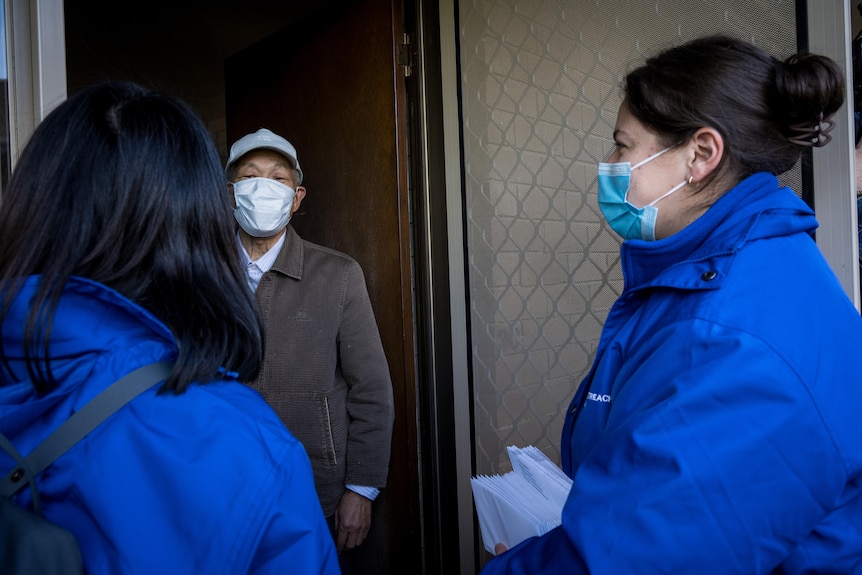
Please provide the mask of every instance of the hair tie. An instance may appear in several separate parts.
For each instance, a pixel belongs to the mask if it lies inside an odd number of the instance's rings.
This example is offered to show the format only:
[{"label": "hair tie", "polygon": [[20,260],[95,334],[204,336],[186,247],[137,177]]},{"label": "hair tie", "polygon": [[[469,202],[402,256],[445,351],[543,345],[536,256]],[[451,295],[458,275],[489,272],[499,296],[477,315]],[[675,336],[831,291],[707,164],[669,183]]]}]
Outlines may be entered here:
[{"label": "hair tie", "polygon": [[815,123],[802,123],[790,125],[789,129],[793,136],[788,138],[789,141],[797,145],[805,147],[820,147],[824,146],[831,141],[832,137],[828,134],[833,128],[835,124],[830,117],[824,118],[822,112]]}]

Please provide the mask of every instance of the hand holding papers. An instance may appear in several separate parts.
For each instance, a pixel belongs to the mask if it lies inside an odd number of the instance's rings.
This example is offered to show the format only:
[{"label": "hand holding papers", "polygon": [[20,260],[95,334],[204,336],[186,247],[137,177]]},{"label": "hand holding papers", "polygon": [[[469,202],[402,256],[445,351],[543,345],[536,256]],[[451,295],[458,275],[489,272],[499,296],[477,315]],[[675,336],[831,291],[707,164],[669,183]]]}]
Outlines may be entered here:
[{"label": "hand holding papers", "polygon": [[507,451],[514,470],[503,475],[486,476],[481,474],[470,479],[484,546],[488,552],[493,553],[496,543],[502,543],[509,549],[530,537],[544,534],[560,524],[562,508],[567,498],[572,482],[559,468],[538,449],[532,446],[521,448],[510,446]]}]

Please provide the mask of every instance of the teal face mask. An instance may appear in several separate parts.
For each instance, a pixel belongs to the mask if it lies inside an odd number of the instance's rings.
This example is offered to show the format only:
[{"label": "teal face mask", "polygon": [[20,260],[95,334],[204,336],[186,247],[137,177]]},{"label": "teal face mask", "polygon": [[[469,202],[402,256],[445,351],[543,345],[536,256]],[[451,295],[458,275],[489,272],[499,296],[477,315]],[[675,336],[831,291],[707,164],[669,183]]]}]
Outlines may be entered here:
[{"label": "teal face mask", "polygon": [[688,183],[685,180],[643,208],[637,208],[626,200],[630,186],[631,172],[666,152],[671,148],[666,148],[633,166],[629,162],[607,163],[598,163],[598,199],[599,207],[611,228],[626,240],[632,239],[655,240],[655,227],[658,210],[654,205]]}]

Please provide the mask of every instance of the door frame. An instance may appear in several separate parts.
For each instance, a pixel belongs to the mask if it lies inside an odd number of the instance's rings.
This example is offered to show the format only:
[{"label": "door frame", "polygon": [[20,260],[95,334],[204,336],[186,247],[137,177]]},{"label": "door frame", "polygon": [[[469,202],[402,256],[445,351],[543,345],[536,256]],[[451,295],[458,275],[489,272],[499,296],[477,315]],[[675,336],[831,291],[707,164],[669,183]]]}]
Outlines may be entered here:
[{"label": "door frame", "polygon": [[462,149],[460,145],[460,76],[458,68],[455,2],[416,0],[405,13],[406,27],[415,39],[415,71],[408,85],[411,133],[414,278],[416,309],[417,378],[421,451],[420,463],[422,483],[423,541],[426,574],[460,573],[465,575],[477,572],[478,560],[475,551],[478,534],[474,518],[470,478],[474,472],[469,325],[465,257]]},{"label": "door frame", "polygon": [[835,142],[824,148],[814,148],[812,167],[815,212],[820,225],[816,233],[817,244],[858,310],[860,309],[860,280],[858,242],[850,240],[856,236],[857,222],[855,175],[854,139],[851,39],[851,1],[823,2],[816,0],[804,0],[807,19],[808,49],[814,52],[829,55],[846,71],[845,103],[835,116],[835,126],[832,135]]},{"label": "door frame", "polygon": [[62,0],[4,0],[7,82],[9,109],[10,169],[14,167],[21,150],[41,120],[67,97],[66,61],[64,16]]},{"label": "door frame", "polygon": [[[417,282],[417,341],[420,372],[421,471],[423,478],[425,525],[426,552],[431,563],[469,573],[475,572],[478,539],[473,517],[469,479],[473,472],[469,326],[465,264],[464,214],[459,87],[457,0],[416,0],[414,18],[417,56],[414,102],[411,169],[414,199],[425,203],[415,205],[414,223]],[[5,0],[11,165],[41,119],[66,97],[65,43],[62,0]],[[848,240],[856,234],[856,213],[836,190],[853,190],[855,171],[852,155],[851,112],[846,105],[839,113],[833,137],[848,144],[813,151],[814,199],[821,224],[816,241],[859,309],[858,243]],[[848,69],[849,47],[840,39],[849,37],[850,0],[833,3],[805,0],[810,50],[831,55]],[[453,430],[435,440],[431,430]]]}]

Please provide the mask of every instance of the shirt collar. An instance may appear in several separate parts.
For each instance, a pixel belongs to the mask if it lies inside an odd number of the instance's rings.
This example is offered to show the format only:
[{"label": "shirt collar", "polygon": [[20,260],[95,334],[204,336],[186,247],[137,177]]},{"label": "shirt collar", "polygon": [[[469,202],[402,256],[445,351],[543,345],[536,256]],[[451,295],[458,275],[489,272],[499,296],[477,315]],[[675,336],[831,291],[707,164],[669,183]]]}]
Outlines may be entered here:
[{"label": "shirt collar", "polygon": [[239,231],[236,236],[241,260],[244,268],[248,268],[249,264],[254,264],[264,273],[271,269],[285,241],[286,234],[282,234],[275,244],[262,256],[253,262],[242,244]]},{"label": "shirt collar", "polygon": [[286,234],[283,234],[271,248],[256,261],[252,261],[249,255],[243,246],[239,232],[236,235],[240,259],[246,274],[246,278],[249,288],[255,292],[262,276],[272,268],[280,251],[285,241]]}]

